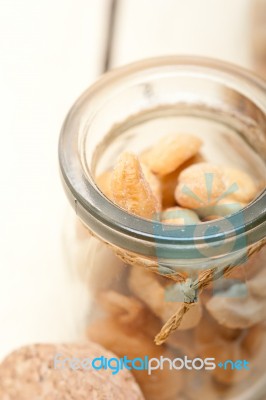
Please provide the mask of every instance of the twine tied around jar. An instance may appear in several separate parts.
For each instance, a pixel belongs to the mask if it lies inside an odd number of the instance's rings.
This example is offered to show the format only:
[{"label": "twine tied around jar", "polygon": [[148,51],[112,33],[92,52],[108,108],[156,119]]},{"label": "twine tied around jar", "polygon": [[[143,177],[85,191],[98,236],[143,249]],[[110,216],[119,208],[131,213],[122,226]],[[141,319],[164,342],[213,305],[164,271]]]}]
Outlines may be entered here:
[{"label": "twine tied around jar", "polygon": [[266,244],[266,237],[259,242],[249,247],[246,253],[238,258],[234,263],[221,268],[215,266],[207,270],[200,273],[197,279],[193,280],[186,275],[186,274],[174,271],[168,267],[162,266],[158,267],[158,262],[148,258],[142,258],[136,254],[127,251],[104,241],[88,228],[87,228],[90,234],[100,240],[106,245],[111,248],[114,252],[124,263],[141,268],[144,268],[149,271],[169,279],[180,285],[180,290],[183,295],[184,300],[176,313],[172,315],[169,319],[163,326],[161,330],[155,337],[154,341],[156,345],[160,345],[164,344],[169,336],[178,329],[185,315],[195,304],[198,298],[198,293],[212,283],[220,278],[224,278],[228,277],[234,268],[243,264],[246,260],[248,258],[260,251]]},{"label": "twine tied around jar", "polygon": [[[260,251],[266,244],[266,239],[264,239],[257,244],[250,247],[245,255],[240,257],[237,261],[221,269],[221,270],[214,267],[203,272],[200,275],[195,281],[191,282],[186,286],[183,286],[184,296],[184,301],[178,311],[167,321],[158,334],[155,338],[155,343],[158,345],[162,345],[167,339],[171,333],[177,330],[181,323],[184,316],[190,309],[197,300],[196,292],[201,290],[210,285],[214,281],[222,277],[228,277],[233,269],[238,266],[239,266],[245,261],[246,257],[250,257],[254,254]],[[195,293],[194,298],[192,302],[190,297],[191,293]]]},{"label": "twine tied around jar", "polygon": [[151,272],[155,273],[172,280],[180,285],[180,289],[183,294],[184,300],[176,313],[172,315],[164,325],[161,330],[156,336],[154,340],[156,345],[161,345],[166,341],[170,334],[178,329],[185,315],[193,306],[197,300],[199,292],[210,285],[213,282],[223,277],[228,277],[234,268],[239,266],[245,262],[247,258],[260,251],[266,244],[266,238],[251,246],[250,246],[246,253],[240,257],[233,263],[222,268],[214,267],[200,273],[199,277],[197,279],[193,280],[181,273],[173,271],[169,268],[155,266],[154,262],[148,259],[141,259],[136,255],[115,247],[109,244],[119,258],[123,260],[124,262],[133,266],[143,267]]}]

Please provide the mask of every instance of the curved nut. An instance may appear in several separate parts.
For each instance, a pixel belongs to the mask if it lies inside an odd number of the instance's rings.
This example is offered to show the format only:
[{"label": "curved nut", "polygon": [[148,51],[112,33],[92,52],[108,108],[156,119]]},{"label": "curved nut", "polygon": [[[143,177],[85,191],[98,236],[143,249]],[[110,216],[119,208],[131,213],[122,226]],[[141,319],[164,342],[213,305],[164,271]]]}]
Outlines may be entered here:
[{"label": "curved nut", "polygon": [[163,208],[167,208],[172,207],[176,205],[175,195],[174,195],[178,177],[182,171],[190,166],[201,162],[205,162],[205,160],[203,156],[199,153],[192,157],[184,163],[178,168],[172,172],[168,174],[163,176],[159,176],[160,181],[161,185],[162,197],[162,206]]},{"label": "curved nut", "polygon": [[[206,307],[212,316],[221,324],[230,328],[247,328],[265,320],[266,318],[266,294],[265,290],[266,284],[266,278],[265,261],[266,249],[262,248],[259,253],[253,255],[243,266],[251,278],[242,283],[235,284],[229,289],[223,293],[223,296],[214,296],[206,303]],[[231,273],[230,279],[237,276],[232,274]]]},{"label": "curved nut", "polygon": [[[215,296],[207,302],[206,307],[212,316],[221,324],[229,328],[240,328],[242,329],[250,327],[266,319],[266,307],[265,284],[262,279],[266,280],[266,273],[263,271],[265,273],[257,275],[245,284],[238,283],[233,286],[221,296]],[[264,290],[261,293],[260,290]]]},{"label": "curved nut", "polygon": [[112,175],[111,184],[113,196],[113,201],[127,211],[144,218],[151,219],[157,214],[160,209],[160,206],[143,174],[139,160],[133,153],[123,153],[115,166]]},{"label": "curved nut", "polygon": [[137,321],[142,312],[143,312],[144,308],[141,302],[137,299],[133,297],[129,297],[112,290],[108,290],[100,293],[98,299],[103,308],[109,313],[114,316],[120,321],[125,323],[129,323]]},{"label": "curved nut", "polygon": [[191,166],[183,171],[179,176],[177,186],[175,192],[175,196],[177,203],[183,207],[191,209],[198,209],[207,207],[216,203],[219,198],[225,191],[225,185],[223,181],[223,176],[220,168],[210,163],[200,163]]},{"label": "curved nut", "polygon": [[204,221],[209,221],[225,217],[235,213],[243,209],[247,204],[242,202],[236,201],[235,199],[228,197],[225,198],[220,200],[219,200],[213,205],[211,206],[198,209],[197,212]]},{"label": "curved nut", "polygon": [[100,304],[109,315],[117,321],[128,327],[133,326],[135,330],[139,328],[139,329],[153,340],[154,337],[161,328],[161,321],[141,302],[137,299],[133,297],[129,297],[117,292],[110,290],[111,291],[102,292],[99,297]]},{"label": "curved nut", "polygon": [[151,171],[158,175],[163,176],[170,173],[174,171],[181,165],[186,161],[195,155],[199,150],[203,142],[198,137],[188,134],[171,134],[162,137],[153,147],[149,149],[143,154],[141,158],[144,163],[147,164]]},{"label": "curved nut", "polygon": [[166,224],[181,225],[191,225],[196,224],[200,222],[200,220],[197,214],[191,210],[176,206],[177,207],[174,207],[168,208],[161,213],[161,222]]},{"label": "curved nut", "polygon": [[248,174],[241,170],[234,168],[223,168],[224,182],[227,190],[235,188],[229,195],[232,199],[240,202],[247,203],[254,199],[257,193],[258,188],[253,179]]},{"label": "curved nut", "polygon": [[242,333],[242,329],[236,329],[228,328],[223,325],[221,325],[212,317],[204,310],[203,316],[199,324],[196,328],[195,333],[195,341],[201,344],[208,345],[214,341],[216,343],[222,343],[233,341],[239,339]]}]

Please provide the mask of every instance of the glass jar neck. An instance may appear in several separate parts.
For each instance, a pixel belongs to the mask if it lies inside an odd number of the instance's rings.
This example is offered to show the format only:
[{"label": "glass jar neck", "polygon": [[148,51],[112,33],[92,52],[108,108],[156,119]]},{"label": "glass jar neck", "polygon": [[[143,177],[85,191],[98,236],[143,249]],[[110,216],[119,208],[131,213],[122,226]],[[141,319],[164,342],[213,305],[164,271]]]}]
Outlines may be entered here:
[{"label": "glass jar neck", "polygon": [[[117,127],[130,124],[135,117],[140,114],[145,118],[152,118],[160,107],[166,113],[174,106],[176,112],[182,114],[190,112],[200,115],[212,114],[216,119],[223,119],[226,124],[235,124],[235,127],[264,162],[266,158],[266,87],[264,83],[246,71],[230,65],[205,59],[170,57],[141,62],[110,72],[104,76],[78,100],[69,113],[62,129],[59,145],[59,155],[62,178],[67,195],[77,214],[95,235],[116,246],[147,257],[157,257],[168,263],[180,264],[197,260],[210,262],[214,259],[225,258],[230,254],[244,252],[247,247],[259,241],[265,236],[266,226],[266,194],[265,189],[256,199],[243,210],[228,217],[206,223],[181,227],[164,225],[157,221],[148,221],[126,212],[107,199],[95,184],[95,171],[100,161],[101,148],[111,145],[118,133]],[[113,136],[109,134],[115,126],[117,132]],[[147,86],[156,92],[155,96],[147,90]]]}]

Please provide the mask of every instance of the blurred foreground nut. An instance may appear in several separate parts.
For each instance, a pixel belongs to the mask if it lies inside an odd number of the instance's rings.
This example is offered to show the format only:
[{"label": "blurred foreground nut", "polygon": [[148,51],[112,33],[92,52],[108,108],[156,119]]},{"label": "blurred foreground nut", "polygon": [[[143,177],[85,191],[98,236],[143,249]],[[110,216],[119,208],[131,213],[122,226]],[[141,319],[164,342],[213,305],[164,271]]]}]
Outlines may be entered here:
[{"label": "blurred foreground nut", "polygon": [[174,171],[181,165],[196,154],[197,154],[203,142],[198,137],[188,134],[183,134],[179,133],[177,134],[172,134],[163,136],[154,146],[142,154],[141,160],[149,167],[151,171],[158,175],[163,176],[168,174]]},{"label": "blurred foreground nut", "polygon": [[127,152],[122,154],[114,168],[111,179],[112,197],[114,202],[128,212],[147,219],[153,219],[160,209],[160,205],[154,194],[153,194],[150,186],[143,174],[139,160],[134,154]]},{"label": "blurred foreground nut", "polygon": [[241,335],[242,331],[239,329],[233,329],[227,328],[217,323],[217,321],[212,317],[204,310],[203,316],[199,324],[196,328],[195,333],[195,341],[199,347],[208,345],[213,342],[222,344],[233,341],[238,340]]},{"label": "blurred foreground nut", "polygon": [[[159,280],[155,274],[144,270],[142,267],[131,267],[128,284],[133,294],[139,298],[155,315],[161,319],[163,323],[167,322],[170,317],[177,312],[178,308],[181,307],[183,298],[182,294],[179,290],[179,284],[172,284],[165,287],[161,284]],[[185,315],[178,329],[182,330],[194,328],[199,322],[201,318],[202,312],[201,304],[197,302],[191,308]],[[169,300],[167,297],[169,295]]]},{"label": "blurred foreground nut", "polygon": [[201,358],[215,358],[216,364],[223,363],[222,367],[217,367],[213,370],[210,371],[215,381],[227,385],[231,385],[241,381],[247,377],[250,372],[247,368],[240,371],[232,368],[232,364],[224,365],[224,363],[228,360],[236,361],[246,359],[247,353],[245,349],[241,345],[241,330],[236,330],[224,329],[212,318],[205,312],[203,317],[195,332],[195,341],[197,350]]},{"label": "blurred foreground nut", "polygon": [[[231,385],[240,382],[245,379],[249,376],[250,370],[244,368],[240,370],[234,369],[233,363],[238,360],[242,360],[246,359],[246,354],[242,350],[240,346],[236,343],[227,343],[222,345],[214,341],[201,349],[200,354],[202,358],[215,358],[217,363],[223,363],[223,367],[218,367],[211,371],[214,379],[218,382],[228,385]],[[228,360],[232,360],[232,363],[228,362]]]},{"label": "blurred foreground nut", "polygon": [[186,390],[186,395],[185,400],[225,400],[228,396],[227,392],[230,390],[230,386],[221,385],[214,380],[211,371],[202,370],[204,371],[197,371],[190,373],[190,377],[189,384]]},{"label": "blurred foreground nut", "polygon": [[266,293],[265,289],[266,285],[266,278],[265,261],[265,257],[264,260],[261,256],[266,254],[266,248],[265,248],[261,250],[261,254],[255,254],[253,259],[253,263],[255,260],[260,263],[260,267],[259,271],[246,282],[250,295],[251,295],[257,298],[266,299]]},{"label": "blurred foreground nut", "polygon": [[221,338],[226,340],[228,341],[232,341],[237,339],[241,336],[242,330],[240,329],[236,329],[228,328],[222,325],[218,324],[217,323],[216,327],[218,334]]},{"label": "blurred foreground nut", "polygon": [[179,175],[178,182],[175,192],[175,196],[177,203],[183,207],[191,209],[197,209],[215,204],[219,198],[225,191],[225,186],[221,169],[215,165],[208,163],[200,163],[191,166],[186,169]]},{"label": "blurred foreground nut", "polygon": [[121,322],[127,323],[136,322],[139,318],[144,308],[141,302],[137,299],[133,297],[129,297],[112,290],[107,290],[99,294],[98,299],[102,307],[111,315]]},{"label": "blurred foreground nut", "polygon": [[[262,273],[264,270],[264,268],[266,256],[266,247],[263,247],[258,253],[254,254],[243,264],[233,269],[228,276],[228,279],[237,279],[246,281],[247,280],[249,281],[256,275],[261,271]],[[259,281],[257,278],[256,282],[259,283]]]},{"label": "blurred foreground nut", "polygon": [[[108,399],[113,400],[144,400],[143,396],[138,386],[130,372],[124,369],[114,376],[110,369],[104,369],[98,370],[82,368],[81,362],[76,362],[74,368],[67,363],[64,368],[59,366],[61,361],[67,358],[71,360],[75,358],[80,360],[97,358],[102,356],[108,358],[114,357],[114,355],[97,344],[88,341],[87,343],[62,345],[44,344],[33,345],[22,348],[14,352],[5,359],[0,366],[0,400],[7,400],[98,400]],[[55,356],[58,354],[59,361],[55,370]],[[79,367],[76,371],[73,369]]]},{"label": "blurred foreground nut", "polygon": [[227,299],[224,297],[215,297],[209,301],[206,305],[208,310],[219,323],[227,327],[232,328],[240,328],[242,329],[250,327],[260,322],[265,320],[266,316],[266,301],[259,300],[252,296],[242,299]]},{"label": "blurred foreground nut", "polygon": [[250,327],[266,320],[266,295],[265,291],[266,283],[266,275],[265,268],[262,268],[262,270],[249,280],[243,283],[236,283],[229,289],[223,293],[223,296],[215,296],[206,303],[206,307],[209,312],[218,323],[229,328],[240,328],[242,329]]},{"label": "blurred foreground nut", "polygon": [[[171,358],[171,354],[165,350],[165,346],[156,346],[151,338],[143,333],[141,329],[137,329],[132,327],[127,327],[114,319],[110,318],[97,321],[88,328],[88,334],[89,338],[99,343],[119,356],[122,357],[126,355],[129,359],[149,357],[149,359],[154,358],[159,358],[162,356]],[[178,394],[182,389],[183,385],[183,372],[169,369],[167,362],[163,369],[156,369],[149,375],[147,370],[137,370],[135,369],[131,371],[135,377],[144,395],[146,400],[177,400]]]},{"label": "blurred foreground nut", "polygon": [[128,285],[132,293],[138,298],[146,304],[153,313],[165,322],[177,309],[177,305],[171,302],[166,304],[165,299],[165,290],[159,281],[155,274],[145,270],[141,267],[131,267],[129,276],[128,281]]},{"label": "blurred foreground nut", "polygon": [[109,291],[102,292],[98,298],[101,306],[102,306],[105,312],[119,323],[125,326],[127,329],[131,327],[141,330],[141,332],[153,339],[156,334],[157,334],[161,327],[161,321],[141,302],[136,298],[127,296],[123,294],[111,290]]},{"label": "blurred foreground nut", "polygon": [[258,324],[258,325],[252,327],[248,329],[244,338],[243,337],[242,346],[244,350],[245,350],[249,357],[253,357],[257,355],[261,348],[266,337],[266,329],[262,324]]}]

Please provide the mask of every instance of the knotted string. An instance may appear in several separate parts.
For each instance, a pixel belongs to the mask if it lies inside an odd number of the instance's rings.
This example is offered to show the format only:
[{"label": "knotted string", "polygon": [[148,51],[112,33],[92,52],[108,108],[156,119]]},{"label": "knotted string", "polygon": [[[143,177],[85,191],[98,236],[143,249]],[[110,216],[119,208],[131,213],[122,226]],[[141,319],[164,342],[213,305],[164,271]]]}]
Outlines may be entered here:
[{"label": "knotted string", "polygon": [[207,270],[200,273],[197,279],[193,280],[184,273],[177,272],[165,266],[158,268],[158,261],[147,258],[144,258],[113,245],[105,241],[104,241],[88,228],[88,232],[94,237],[102,241],[106,245],[112,249],[115,253],[125,264],[129,264],[133,266],[139,266],[159,275],[167,278],[179,284],[182,295],[184,300],[176,313],[171,316],[156,336],[154,340],[157,345],[161,345],[166,341],[170,334],[178,329],[182,321],[184,316],[195,304],[198,298],[198,294],[212,283],[222,277],[227,278],[233,269],[241,265],[254,254],[260,251],[266,244],[266,237],[259,242],[249,247],[248,251],[237,259],[234,263],[222,268],[215,266]]},{"label": "knotted string", "polygon": [[266,239],[263,239],[262,241],[255,245],[249,248],[247,254],[243,255],[232,264],[227,266],[220,270],[214,267],[203,272],[200,275],[195,281],[188,280],[186,285],[183,284],[184,301],[176,313],[172,315],[162,328],[158,335],[156,335],[155,340],[156,345],[162,345],[167,339],[171,333],[177,330],[180,325],[185,314],[190,310],[193,305],[197,300],[196,293],[204,288],[208,286],[214,281],[222,277],[228,277],[234,268],[241,265],[245,260],[247,256],[250,257],[254,254],[261,250],[266,244]]}]

